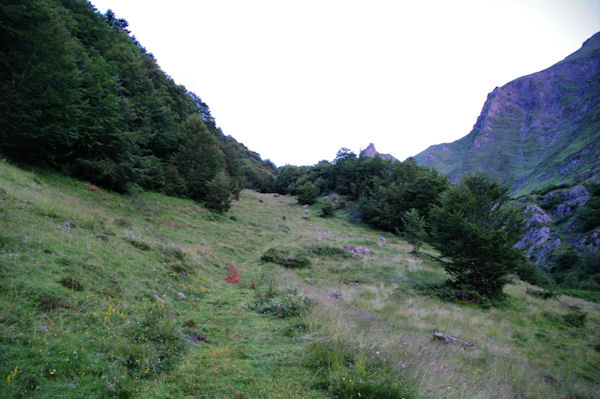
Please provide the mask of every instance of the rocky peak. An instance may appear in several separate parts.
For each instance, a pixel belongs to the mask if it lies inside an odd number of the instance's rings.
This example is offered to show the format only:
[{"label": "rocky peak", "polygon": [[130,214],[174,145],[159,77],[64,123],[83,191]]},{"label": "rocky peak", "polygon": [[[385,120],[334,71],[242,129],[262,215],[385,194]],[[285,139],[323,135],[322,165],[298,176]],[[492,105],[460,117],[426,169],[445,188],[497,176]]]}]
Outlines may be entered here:
[{"label": "rocky peak", "polygon": [[363,157],[375,158],[378,154],[373,143],[370,143],[366,149],[360,152],[360,156]]},{"label": "rocky peak", "polygon": [[367,146],[368,147],[360,152],[360,157],[373,158],[379,157],[380,158],[386,160],[394,161],[398,161],[396,158],[389,154],[382,154],[378,152],[377,151],[373,143],[371,143]]}]

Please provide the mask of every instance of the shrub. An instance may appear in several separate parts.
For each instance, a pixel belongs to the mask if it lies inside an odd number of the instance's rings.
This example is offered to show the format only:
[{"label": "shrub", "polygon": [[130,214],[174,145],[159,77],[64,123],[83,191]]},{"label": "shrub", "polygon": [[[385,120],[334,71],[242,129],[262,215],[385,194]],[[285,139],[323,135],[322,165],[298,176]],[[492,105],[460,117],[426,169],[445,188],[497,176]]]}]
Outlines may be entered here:
[{"label": "shrub", "polygon": [[548,299],[553,298],[559,296],[557,295],[560,295],[553,291],[543,290],[536,290],[529,288],[526,291],[527,294],[543,299]]},{"label": "shrub", "polygon": [[404,224],[404,236],[408,243],[413,246],[412,253],[417,253],[421,246],[423,241],[426,237],[425,222],[423,218],[419,216],[418,210],[411,208],[410,210],[406,211],[403,218]]},{"label": "shrub", "polygon": [[297,196],[298,202],[303,205],[311,205],[315,203],[318,197],[319,192],[316,186],[310,182],[306,182],[298,189]]},{"label": "shrub", "polygon": [[257,295],[257,299],[254,306],[255,311],[262,314],[269,314],[281,318],[300,316],[313,305],[313,300],[305,296],[298,293],[296,289],[291,289],[283,292],[265,296]]},{"label": "shrub", "polygon": [[207,185],[204,199],[204,203],[206,207],[219,213],[223,213],[229,210],[233,196],[230,180],[224,172],[219,172]]},{"label": "shrub", "polygon": [[555,285],[554,280],[547,274],[540,269],[536,264],[529,262],[522,262],[517,266],[516,273],[520,279],[529,283],[535,285],[542,287],[551,287]]},{"label": "shrub", "polygon": [[334,208],[330,202],[326,202],[321,208],[321,212],[319,216],[323,218],[331,217],[334,216]]},{"label": "shrub", "polygon": [[307,251],[312,254],[319,256],[324,256],[341,257],[348,258],[352,255],[346,250],[341,248],[328,246],[324,245],[316,245],[308,248],[307,247]]},{"label": "shrub", "polygon": [[562,316],[562,317],[566,324],[570,326],[579,328],[584,327],[587,317],[587,313],[579,310],[575,310],[568,313]]},{"label": "shrub", "polygon": [[281,248],[271,248],[264,253],[261,257],[261,260],[267,262],[275,263],[288,268],[302,268],[312,265],[309,259],[302,251],[291,248],[283,247]]},{"label": "shrub", "polygon": [[76,278],[72,276],[64,276],[60,281],[61,284],[66,287],[72,289],[76,291],[82,291],[84,287],[82,282]]}]

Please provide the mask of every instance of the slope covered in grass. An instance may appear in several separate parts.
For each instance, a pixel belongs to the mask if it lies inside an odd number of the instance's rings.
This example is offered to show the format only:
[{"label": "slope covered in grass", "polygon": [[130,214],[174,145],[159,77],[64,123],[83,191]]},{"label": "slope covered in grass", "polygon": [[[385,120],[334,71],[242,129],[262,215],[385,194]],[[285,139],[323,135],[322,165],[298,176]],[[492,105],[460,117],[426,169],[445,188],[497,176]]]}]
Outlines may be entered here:
[{"label": "slope covered in grass", "polygon": [[[526,284],[518,282],[505,288],[511,299],[496,309],[445,303],[422,288],[446,278],[435,253],[426,248],[419,256],[410,254],[411,247],[393,236],[365,228],[339,209],[334,218],[319,219],[317,206],[308,208],[309,219],[303,219],[303,210],[292,197],[243,191],[226,216],[215,215],[191,201],[143,192],[123,196],[99,190],[80,181],[39,171],[24,171],[6,163],[0,163],[0,351],[0,397],[52,397],[337,398],[529,398],[598,397],[600,386],[598,332],[600,313],[599,305],[564,296],[545,300],[526,294]],[[310,259],[300,267],[290,268],[259,260],[271,248]],[[448,333],[475,344],[470,348],[433,341],[432,332]],[[338,251],[343,244],[368,248],[369,254],[355,255]],[[228,263],[240,274],[240,284],[227,283]]]}]

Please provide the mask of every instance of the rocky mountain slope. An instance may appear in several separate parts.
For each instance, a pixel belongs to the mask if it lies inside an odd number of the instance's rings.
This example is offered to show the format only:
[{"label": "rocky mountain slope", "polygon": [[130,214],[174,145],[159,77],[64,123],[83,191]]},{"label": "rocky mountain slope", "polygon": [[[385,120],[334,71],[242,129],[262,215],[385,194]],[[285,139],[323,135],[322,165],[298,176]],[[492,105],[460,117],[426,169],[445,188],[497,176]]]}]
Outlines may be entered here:
[{"label": "rocky mountain slope", "polygon": [[514,193],[520,195],[550,184],[557,184],[572,180],[598,179],[600,172],[600,31],[586,41],[580,49],[560,62],[542,71],[519,78],[491,92],[473,129],[468,135],[454,142],[432,146],[414,157],[418,163],[431,166],[447,175],[454,182],[458,181],[463,175],[481,170],[511,185]]}]

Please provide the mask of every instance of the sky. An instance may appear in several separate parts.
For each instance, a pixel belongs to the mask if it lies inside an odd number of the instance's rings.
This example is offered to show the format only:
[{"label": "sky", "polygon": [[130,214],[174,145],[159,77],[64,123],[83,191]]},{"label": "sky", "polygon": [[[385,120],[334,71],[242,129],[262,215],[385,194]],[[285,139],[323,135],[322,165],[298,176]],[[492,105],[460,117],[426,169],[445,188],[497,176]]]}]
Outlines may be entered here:
[{"label": "sky", "polygon": [[577,50],[585,40],[600,30],[600,0],[475,0],[471,1],[311,0],[169,0],[90,0],[101,13],[111,8],[118,17],[127,20],[132,34],[157,60],[162,70],[205,101],[222,130],[277,165],[312,165],[322,160],[331,161],[342,146],[358,153],[372,142],[379,152],[391,154],[401,160],[419,153],[431,145],[458,140],[470,132],[490,91],[519,77],[547,68]]}]

